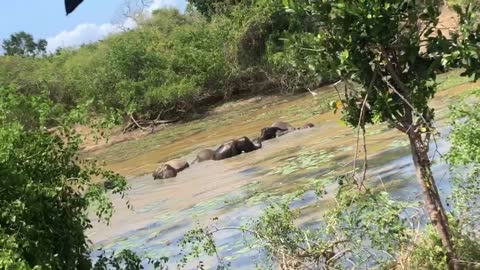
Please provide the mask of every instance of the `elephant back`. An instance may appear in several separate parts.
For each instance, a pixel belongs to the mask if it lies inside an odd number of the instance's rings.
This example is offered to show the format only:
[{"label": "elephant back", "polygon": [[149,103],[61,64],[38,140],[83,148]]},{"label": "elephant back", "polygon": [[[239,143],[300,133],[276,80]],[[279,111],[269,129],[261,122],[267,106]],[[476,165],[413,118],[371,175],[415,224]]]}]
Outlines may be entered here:
[{"label": "elephant back", "polygon": [[169,178],[176,177],[177,173],[177,171],[171,166],[167,164],[162,164],[153,172],[152,177],[153,175],[154,180],[159,179],[165,179]]},{"label": "elephant back", "polygon": [[242,137],[236,140],[236,148],[241,152],[250,152],[257,149],[257,148],[249,138],[245,136]]},{"label": "elephant back", "polygon": [[219,146],[215,152],[214,158],[215,160],[219,160],[232,157],[239,154],[240,153],[237,149],[237,144],[236,140],[232,140],[227,142],[226,142]]},{"label": "elephant back", "polygon": [[198,153],[196,157],[193,161],[192,164],[198,163],[201,162],[208,160],[213,160],[215,156],[215,151],[210,149],[204,149],[199,152]]},{"label": "elephant back", "polygon": [[166,164],[172,167],[178,172],[179,172],[189,167],[189,165],[187,161],[180,159],[176,159],[166,162]]},{"label": "elephant back", "polygon": [[282,130],[283,131],[289,130],[293,130],[296,128],[294,127],[290,124],[286,122],[280,121],[278,121],[274,123],[273,122],[272,127],[276,127]]}]

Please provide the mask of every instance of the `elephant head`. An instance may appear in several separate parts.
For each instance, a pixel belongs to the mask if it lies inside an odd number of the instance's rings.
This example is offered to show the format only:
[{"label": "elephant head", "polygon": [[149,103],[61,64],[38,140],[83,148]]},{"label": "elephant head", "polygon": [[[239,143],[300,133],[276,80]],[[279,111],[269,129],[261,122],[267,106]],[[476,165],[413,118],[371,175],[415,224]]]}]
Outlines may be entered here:
[{"label": "elephant head", "polygon": [[153,173],[152,175],[154,179],[154,180],[159,179],[164,179],[176,177],[177,173],[177,171],[171,166],[167,164],[161,164]]},{"label": "elephant head", "polygon": [[272,139],[278,137],[278,135],[284,131],[286,131],[276,127],[266,127],[261,130],[261,134],[259,138],[260,141],[264,141]]},{"label": "elephant head", "polygon": [[244,136],[236,140],[236,149],[241,152],[250,152],[258,149],[262,147],[261,142],[260,142],[257,140],[256,139],[254,144],[248,137]]}]

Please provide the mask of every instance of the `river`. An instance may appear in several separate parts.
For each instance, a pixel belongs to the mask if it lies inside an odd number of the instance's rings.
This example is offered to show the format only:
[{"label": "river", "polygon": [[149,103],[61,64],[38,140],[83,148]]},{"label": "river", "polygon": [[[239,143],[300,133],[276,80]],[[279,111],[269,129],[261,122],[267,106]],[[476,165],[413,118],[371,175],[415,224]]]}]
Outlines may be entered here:
[{"label": "river", "polygon": [[[313,181],[322,182],[329,193],[318,201],[311,190],[291,207],[304,208],[299,223],[312,224],[321,219],[323,212],[334,205],[332,195],[337,186],[332,177],[351,170],[356,144],[356,131],[340,122],[341,114],[329,111],[328,102],[336,99],[336,93],[332,87],[324,87],[315,98],[309,94],[286,97],[263,97],[229,103],[213,110],[207,117],[169,128],[137,141],[125,142],[93,153],[96,158],[107,161],[106,167],[127,176],[131,188],[126,199],[133,205],[133,210],[125,207],[125,199],[111,195],[116,210],[109,226],[98,222],[88,233],[94,249],[101,248],[108,251],[128,248],[150,257],[169,256],[172,267],[176,265],[180,248],[176,245],[182,236],[198,222],[203,225],[211,224],[215,217],[217,226],[239,226],[258,216],[269,203],[275,202]],[[409,153],[408,141],[403,134],[384,125],[367,126],[367,140],[369,163],[369,185],[389,192],[394,199],[413,201],[421,199]],[[176,178],[153,181],[151,172],[160,162],[179,157],[192,161],[198,151],[205,148],[212,148],[229,139],[245,135],[251,138],[259,135],[260,129],[280,120],[290,122],[296,127],[308,122],[316,124],[314,128],[295,131],[281,137],[264,142],[262,149],[220,161],[208,161],[194,165],[178,174]],[[456,86],[440,91],[430,105],[436,108],[437,126],[441,134],[437,141],[438,145],[432,145],[430,154],[434,157],[433,170],[442,193],[449,193],[448,168],[436,151],[445,153],[449,148],[445,140],[449,130],[447,123],[448,106],[460,92],[479,87],[475,84],[460,82]],[[238,231],[223,231],[215,235],[220,255],[232,264],[232,269],[253,269],[256,262],[261,262],[262,252],[245,247],[243,234]],[[214,264],[215,258],[205,258],[207,267]],[[357,164],[362,165],[363,152],[359,151]],[[99,251],[93,251],[92,256],[98,255]],[[193,264],[186,267],[192,269]]]}]

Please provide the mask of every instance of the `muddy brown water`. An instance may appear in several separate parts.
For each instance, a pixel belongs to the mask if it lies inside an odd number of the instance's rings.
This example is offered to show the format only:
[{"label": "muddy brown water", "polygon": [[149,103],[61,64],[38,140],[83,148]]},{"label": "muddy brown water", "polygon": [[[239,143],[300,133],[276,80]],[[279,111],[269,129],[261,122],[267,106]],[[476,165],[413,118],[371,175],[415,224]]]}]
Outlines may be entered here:
[{"label": "muddy brown water", "polygon": [[[136,155],[128,159],[110,158],[115,161],[107,163],[106,167],[127,176],[131,186],[127,198],[133,206],[133,210],[126,208],[124,199],[111,195],[116,210],[109,226],[98,222],[88,233],[94,249],[101,248],[107,251],[129,248],[142,255],[154,257],[170,256],[170,265],[175,267],[180,249],[177,245],[182,236],[198,222],[204,225],[212,224],[212,218],[218,218],[217,225],[230,227],[239,226],[258,216],[266,205],[279,200],[314,180],[321,181],[326,185],[327,195],[318,201],[311,190],[291,206],[305,209],[298,223],[313,224],[321,218],[323,212],[333,205],[331,195],[337,186],[331,179],[336,175],[351,170],[356,141],[356,132],[340,122],[340,113],[323,112],[327,103],[335,98],[335,92],[327,86],[317,98],[307,95],[263,101],[254,101],[211,116],[206,119],[172,128],[170,135],[151,141],[148,146],[135,142],[119,146],[110,153],[97,153],[99,157],[115,157],[115,151],[122,152],[129,147],[136,150]],[[367,127],[367,139],[371,185],[387,190],[396,200],[420,200],[406,138],[402,134],[383,125]],[[150,173],[161,161],[180,156],[192,161],[196,152],[204,148],[213,148],[228,139],[245,135],[252,137],[257,136],[260,129],[278,120],[288,121],[298,127],[309,121],[315,124],[315,128],[296,131],[264,143],[262,149],[225,160],[205,162],[194,165],[178,174],[176,178],[157,181],[153,181]],[[221,257],[232,263],[232,269],[253,269],[256,262],[261,261],[262,253],[243,244],[244,235],[237,230],[219,232],[215,237]],[[439,93],[431,104],[437,108],[437,118],[442,136],[439,140],[438,150],[443,153],[449,148],[444,139],[448,132],[446,122],[447,106],[458,93],[479,86],[471,84],[462,84]],[[434,163],[434,171],[443,192],[448,192],[448,170],[436,155]],[[204,260],[207,268],[216,262],[212,257]],[[175,136],[175,129],[182,130],[179,136]],[[92,256],[98,255],[100,251],[93,251]],[[185,268],[195,268],[193,263]],[[358,158],[364,157],[360,151]]]}]

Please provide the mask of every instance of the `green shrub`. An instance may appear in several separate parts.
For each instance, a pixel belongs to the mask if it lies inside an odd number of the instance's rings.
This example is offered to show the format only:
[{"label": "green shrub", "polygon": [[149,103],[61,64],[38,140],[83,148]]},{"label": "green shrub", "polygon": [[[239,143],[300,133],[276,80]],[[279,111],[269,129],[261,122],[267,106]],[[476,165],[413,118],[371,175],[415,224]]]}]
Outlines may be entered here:
[{"label": "green shrub", "polygon": [[[435,270],[446,269],[448,268],[446,252],[443,250],[441,240],[432,225],[428,225],[425,231],[417,242],[413,244],[413,249],[408,253],[403,256],[402,260],[404,260],[403,265],[404,269],[416,269]],[[453,241],[455,245],[457,257],[464,269],[477,269],[480,265],[480,242],[477,236],[469,234],[464,234],[462,233],[458,222],[455,222],[455,218],[450,218],[450,225]]]}]

